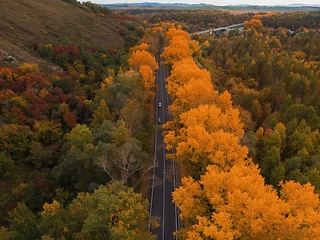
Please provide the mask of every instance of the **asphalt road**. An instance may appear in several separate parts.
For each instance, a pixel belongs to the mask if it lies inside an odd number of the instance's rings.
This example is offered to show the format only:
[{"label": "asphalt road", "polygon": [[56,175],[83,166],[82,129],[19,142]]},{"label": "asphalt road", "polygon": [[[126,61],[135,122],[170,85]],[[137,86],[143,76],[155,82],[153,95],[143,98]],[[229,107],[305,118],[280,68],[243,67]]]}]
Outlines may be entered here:
[{"label": "asphalt road", "polygon": [[[165,81],[167,73],[163,65],[159,63],[159,68],[157,71],[156,81],[158,85],[158,90],[155,97],[156,101],[156,121],[158,129],[156,130],[155,147],[155,152],[158,165],[154,168],[153,187],[151,191],[150,208],[150,215],[160,217],[160,226],[156,229],[151,230],[152,233],[158,235],[157,240],[165,240],[178,239],[172,233],[178,230],[178,219],[177,221],[178,210],[172,202],[172,193],[177,184],[176,171],[176,164],[171,161],[166,159],[164,155],[168,152],[165,149],[165,145],[163,141],[163,130],[161,129],[161,125],[169,120],[168,109],[169,103],[169,99],[167,91],[165,87],[166,81]],[[159,118],[161,119],[161,124],[157,123]],[[161,103],[161,107],[159,107],[159,102]]]}]

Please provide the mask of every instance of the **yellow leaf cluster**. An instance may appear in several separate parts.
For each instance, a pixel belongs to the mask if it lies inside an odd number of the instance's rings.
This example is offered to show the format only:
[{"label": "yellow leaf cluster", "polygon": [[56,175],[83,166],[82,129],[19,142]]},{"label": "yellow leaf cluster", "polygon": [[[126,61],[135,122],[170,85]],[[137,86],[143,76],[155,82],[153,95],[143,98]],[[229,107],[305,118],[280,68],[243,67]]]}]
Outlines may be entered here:
[{"label": "yellow leaf cluster", "polygon": [[147,43],[143,43],[139,45],[134,47],[130,48],[130,51],[134,52],[138,50],[143,51],[148,51],[149,47]]},{"label": "yellow leaf cluster", "polygon": [[55,200],[54,199],[52,204],[45,203],[43,206],[43,212],[41,212],[41,214],[43,217],[50,216],[54,216],[59,215],[61,207],[61,205]]},{"label": "yellow leaf cluster", "polygon": [[249,21],[245,21],[244,24],[244,26],[246,29],[250,27],[258,28],[262,26],[262,24],[261,20],[257,19],[258,18],[254,18],[250,20],[250,23]]},{"label": "yellow leaf cluster", "polygon": [[207,39],[203,44],[209,47],[210,45],[210,44]]},{"label": "yellow leaf cluster", "polygon": [[39,93],[39,97],[44,100],[45,100],[46,97],[49,92],[50,91],[47,91],[44,87]]},{"label": "yellow leaf cluster", "polygon": [[258,28],[262,26],[262,24],[261,20],[257,19],[253,19],[251,20],[250,21],[250,26],[256,28]]},{"label": "yellow leaf cluster", "polygon": [[134,52],[133,52],[130,59],[129,60],[129,64],[132,69],[138,72],[140,68],[140,66],[145,65],[149,66],[152,70],[152,71],[156,71],[158,69],[158,65],[156,61],[155,60],[154,56],[148,52],[144,50],[138,50]]},{"label": "yellow leaf cluster", "polygon": [[33,74],[37,74],[39,73],[39,69],[37,65],[36,64],[32,64],[24,63],[23,65],[18,68],[21,70],[22,74],[28,74],[26,73]]},{"label": "yellow leaf cluster", "polygon": [[167,43],[171,43],[172,42],[174,37],[179,37],[181,39],[185,39],[183,40],[189,41],[190,39],[190,37],[188,33],[187,32],[180,29],[170,28],[172,29],[169,29],[166,33],[166,37],[165,39]]},{"label": "yellow leaf cluster", "polygon": [[137,97],[141,98],[142,103],[142,107],[143,107],[147,110],[151,108],[150,104],[147,103],[154,97],[155,79],[155,71],[159,68],[154,56],[150,53],[146,51],[150,47],[145,42],[137,47],[133,48],[133,51],[129,60],[129,65],[133,71],[140,74],[139,79],[139,84],[141,87],[141,92],[137,93]]},{"label": "yellow leaf cluster", "polygon": [[205,208],[203,207],[201,203],[202,193],[201,188],[199,183],[194,181],[191,177],[187,178],[182,178],[182,183],[185,187],[178,192],[173,192],[173,195],[178,207],[183,211],[180,215],[180,219],[185,219],[191,216],[194,217],[201,215],[205,212]]},{"label": "yellow leaf cluster", "polygon": [[[210,73],[206,70],[204,69],[200,69],[196,64],[194,60],[190,57],[191,58],[185,58],[180,61],[173,64],[172,69],[171,75],[167,78],[167,86],[168,92],[172,98],[173,99],[175,99],[177,90],[182,86],[186,84],[191,80],[189,79],[201,79],[203,82],[211,84],[211,81]],[[213,90],[212,84],[211,86],[212,92]]]},{"label": "yellow leaf cluster", "polygon": [[103,80],[105,81],[101,83],[101,88],[105,88],[108,84],[112,84],[113,82],[113,77],[111,76],[108,77]]},{"label": "yellow leaf cluster", "polygon": [[171,66],[176,62],[180,61],[183,59],[187,58],[191,58],[193,51],[189,46],[189,41],[184,38],[177,36],[173,36],[171,43],[168,47],[166,47],[164,51],[161,55],[161,58],[163,58],[166,60],[165,64]]},{"label": "yellow leaf cluster", "polygon": [[154,88],[155,84],[155,77],[151,68],[147,65],[142,65],[139,70],[140,76],[141,74],[142,80],[143,88],[147,89],[151,89]]}]

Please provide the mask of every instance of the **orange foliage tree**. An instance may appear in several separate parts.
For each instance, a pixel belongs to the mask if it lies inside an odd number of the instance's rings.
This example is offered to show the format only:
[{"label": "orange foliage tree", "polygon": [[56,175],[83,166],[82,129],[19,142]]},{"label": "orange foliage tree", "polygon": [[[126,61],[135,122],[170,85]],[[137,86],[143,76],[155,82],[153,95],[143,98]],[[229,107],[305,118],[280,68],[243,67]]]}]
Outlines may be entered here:
[{"label": "orange foliage tree", "polygon": [[208,164],[216,164],[226,169],[233,165],[236,162],[245,158],[248,152],[246,148],[238,144],[239,140],[243,133],[242,128],[242,124],[240,123],[238,110],[230,108],[224,110],[213,103],[212,105],[202,105],[197,108],[192,109],[187,112],[181,114],[179,123],[183,126],[181,129],[168,131],[164,140],[167,145],[167,149],[176,148],[176,152],[172,155],[168,155],[168,157],[172,158],[185,165],[188,172],[198,176],[199,172],[204,172]]},{"label": "orange foliage tree", "polygon": [[179,37],[182,39],[189,41],[190,39],[190,37],[188,33],[187,32],[180,29],[170,28],[172,29],[169,29],[166,33],[166,37],[165,39],[167,44],[171,43],[171,41],[172,41],[174,37],[178,36]]},{"label": "orange foliage tree", "polygon": [[139,71],[141,65],[147,65],[153,70],[151,71],[156,71],[158,68],[158,66],[153,55],[148,52],[144,50],[138,50],[133,52],[130,59],[129,60],[129,64],[132,70]]},{"label": "orange foliage tree", "polygon": [[178,36],[174,36],[171,41],[171,44],[167,47],[166,47],[164,51],[161,55],[161,58],[163,58],[166,60],[165,64],[171,67],[174,63],[186,58],[190,58],[193,54],[193,50],[189,47],[189,43],[190,42],[185,39]]},{"label": "orange foliage tree", "polygon": [[252,19],[250,22],[250,26],[255,27],[253,28],[258,28],[262,26],[261,20],[257,19]]},{"label": "orange foliage tree", "polygon": [[[175,62],[172,67],[171,75],[167,78],[167,86],[168,92],[172,99],[173,100],[177,99],[177,92],[179,88],[188,83],[190,79],[201,79],[206,82],[210,82],[211,80],[210,74],[207,70],[203,69],[200,69],[192,58],[185,58],[178,62]],[[212,87],[211,85],[211,89],[213,89]]]},{"label": "orange foliage tree", "polygon": [[250,20],[250,22],[246,21],[244,22],[244,26],[246,29],[252,27],[256,28],[256,29],[262,26],[262,24],[261,20],[260,20],[256,18],[252,18],[254,19]]},{"label": "orange foliage tree", "polygon": [[147,110],[151,108],[151,101],[147,105],[148,100],[151,100],[154,96],[154,90],[156,86],[155,83],[155,72],[158,68],[158,65],[153,55],[145,50],[149,46],[146,44],[141,44],[141,45],[131,49],[133,50],[129,62],[131,69],[139,73],[141,81],[140,82],[141,88],[140,86],[140,91],[136,91],[135,95],[139,95],[137,97],[141,99],[141,105]]}]

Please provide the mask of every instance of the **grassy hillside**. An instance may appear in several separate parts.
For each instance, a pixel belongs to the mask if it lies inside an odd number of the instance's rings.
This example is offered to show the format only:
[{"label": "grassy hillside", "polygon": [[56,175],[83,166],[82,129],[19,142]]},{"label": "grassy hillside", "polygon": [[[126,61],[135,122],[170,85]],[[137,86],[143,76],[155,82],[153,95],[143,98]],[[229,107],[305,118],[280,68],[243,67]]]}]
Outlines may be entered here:
[{"label": "grassy hillside", "polygon": [[[53,176],[53,169],[58,166],[71,146],[67,137],[77,124],[81,125],[91,132],[91,125],[96,128],[94,117],[96,102],[99,109],[101,101],[103,107],[102,114],[108,113],[100,117],[101,121],[108,119],[111,127],[119,117],[130,96],[139,110],[142,105],[137,101],[147,101],[140,92],[140,75],[129,73],[118,78],[119,69],[126,71],[129,67],[127,50],[136,44],[145,33],[144,28],[138,25],[132,16],[109,13],[106,16],[100,8],[94,14],[74,0],[67,3],[61,0],[0,0],[0,153],[0,240],[11,238],[4,237],[1,226],[10,226],[10,212],[22,200],[35,212],[41,210],[44,202],[52,202],[55,192],[60,186],[60,179]],[[90,179],[83,185],[84,189],[77,189],[70,179],[63,181],[71,187],[65,188],[70,202],[81,191],[87,191],[93,182],[98,186],[109,181],[109,177],[90,159],[90,165],[88,173],[81,173],[76,170],[75,176],[80,176],[79,180]],[[137,138],[130,134],[130,142],[133,138],[136,148],[146,156],[153,130],[148,121],[147,110],[140,110],[139,123]],[[35,135],[38,123],[50,122],[57,126],[58,137],[53,145]],[[19,136],[25,129],[32,139],[33,146],[29,146],[29,136],[23,139],[3,138],[4,128],[14,132],[11,136]],[[108,92],[100,91],[101,81],[109,77],[121,83],[113,85]],[[20,161],[11,154],[20,153],[20,143],[24,144]],[[80,166],[78,153],[69,159],[77,162],[71,166]],[[60,176],[67,177],[73,170],[68,169]],[[31,158],[38,159],[40,164],[36,166]],[[44,182],[47,189],[38,189]],[[38,178],[38,173],[44,173],[43,177]],[[39,239],[28,235],[27,239]],[[105,103],[109,104],[110,98],[113,102],[108,107]],[[42,196],[51,197],[42,201]],[[57,68],[65,71],[55,72]],[[131,80],[136,82],[128,86]],[[56,129],[53,125],[47,129]],[[18,235],[15,239],[24,239]],[[21,103],[14,102],[16,98]],[[52,193],[46,195],[47,190]],[[35,189],[34,179],[37,183]],[[104,152],[99,150],[98,154]],[[32,153],[41,154],[37,156]],[[50,185],[48,189],[46,183]]]},{"label": "grassy hillside", "polygon": [[84,41],[96,45],[102,45],[111,48],[120,48],[124,46],[124,39],[118,34],[119,29],[129,26],[133,20],[121,18],[117,18],[114,14],[103,17],[89,13],[74,5],[58,0],[48,0],[44,1],[38,0],[18,0],[14,1],[8,0],[1,0],[0,27],[0,66],[13,67],[20,65],[25,62],[30,63],[37,63],[41,69],[49,70],[53,68],[50,64],[39,58],[30,50],[34,44],[41,43],[45,44],[55,39],[66,38],[73,41]]}]

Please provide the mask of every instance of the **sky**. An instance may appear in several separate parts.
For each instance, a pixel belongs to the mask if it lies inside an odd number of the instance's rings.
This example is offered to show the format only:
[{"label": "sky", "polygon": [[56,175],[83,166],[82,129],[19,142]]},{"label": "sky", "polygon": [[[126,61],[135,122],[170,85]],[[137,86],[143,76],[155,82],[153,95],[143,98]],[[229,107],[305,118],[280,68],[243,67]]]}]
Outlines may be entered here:
[{"label": "sky", "polygon": [[316,4],[320,5],[320,0],[267,0],[269,1],[263,0],[240,0],[242,1],[236,0],[203,0],[199,1],[193,0],[172,0],[174,1],[166,0],[91,0],[92,3],[104,4],[121,3],[134,3],[149,2],[170,3],[185,3],[194,4],[203,3],[215,5],[219,6],[232,5],[242,4],[259,5],[286,5],[299,3],[308,4]]}]

